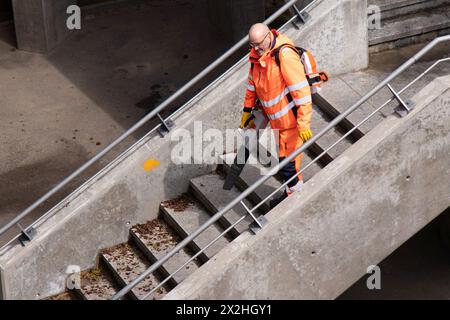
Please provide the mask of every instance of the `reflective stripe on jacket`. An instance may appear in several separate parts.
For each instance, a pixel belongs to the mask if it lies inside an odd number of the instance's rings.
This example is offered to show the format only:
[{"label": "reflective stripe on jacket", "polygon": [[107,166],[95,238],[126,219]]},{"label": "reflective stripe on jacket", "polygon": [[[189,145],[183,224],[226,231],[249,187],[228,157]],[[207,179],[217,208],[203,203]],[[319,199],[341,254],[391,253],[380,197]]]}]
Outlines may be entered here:
[{"label": "reflective stripe on jacket", "polygon": [[[272,49],[260,58],[252,48],[249,59],[252,66],[249,73],[244,105],[245,108],[253,108],[258,98],[264,110],[269,119],[272,128],[282,130],[296,127],[300,130],[309,129],[312,111],[311,89],[305,75],[304,68],[297,52],[288,47],[281,49],[280,54],[281,67],[278,67],[273,56],[273,50],[285,43],[293,45],[292,41],[287,37],[279,33],[275,30],[272,31],[276,42]],[[293,108],[296,108],[297,119],[295,116]]]}]

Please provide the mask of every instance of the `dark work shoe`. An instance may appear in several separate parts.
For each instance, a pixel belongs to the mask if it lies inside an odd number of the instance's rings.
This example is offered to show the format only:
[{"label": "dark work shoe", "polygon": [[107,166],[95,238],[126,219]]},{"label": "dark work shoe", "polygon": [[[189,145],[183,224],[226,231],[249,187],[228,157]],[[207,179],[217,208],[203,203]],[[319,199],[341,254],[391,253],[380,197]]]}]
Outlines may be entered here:
[{"label": "dark work shoe", "polygon": [[288,197],[288,196],[285,190],[283,193],[283,194],[271,200],[270,199],[269,207],[270,205],[270,209],[272,209],[280,203],[285,199]]}]

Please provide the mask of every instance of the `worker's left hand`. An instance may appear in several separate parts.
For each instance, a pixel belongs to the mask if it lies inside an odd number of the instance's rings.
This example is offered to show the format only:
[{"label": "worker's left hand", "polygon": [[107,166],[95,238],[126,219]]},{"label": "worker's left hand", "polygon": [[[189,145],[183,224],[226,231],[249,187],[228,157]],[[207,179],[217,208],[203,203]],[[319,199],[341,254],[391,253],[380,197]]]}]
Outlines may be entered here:
[{"label": "worker's left hand", "polygon": [[313,134],[311,130],[312,129],[303,129],[305,130],[300,130],[299,133],[299,137],[303,140],[301,141],[305,142],[310,139],[313,135]]}]

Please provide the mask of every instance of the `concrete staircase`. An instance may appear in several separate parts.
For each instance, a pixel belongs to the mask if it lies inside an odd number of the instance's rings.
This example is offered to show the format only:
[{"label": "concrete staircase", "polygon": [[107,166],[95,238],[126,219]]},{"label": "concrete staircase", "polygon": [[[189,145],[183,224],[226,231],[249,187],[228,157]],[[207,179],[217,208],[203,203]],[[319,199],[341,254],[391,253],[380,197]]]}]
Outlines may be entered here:
[{"label": "concrete staircase", "polygon": [[[222,189],[229,161],[225,161],[215,172],[191,179],[189,189],[180,197],[162,202],[160,206],[159,218],[140,225],[135,225],[129,230],[129,242],[101,251],[99,255],[98,264],[95,268],[82,272],[81,289],[74,292],[66,292],[50,299],[108,299],[168,252],[182,239],[192,233],[212,215],[220,210],[243,190],[256,181],[260,176],[261,165],[246,165],[234,188],[228,192]],[[391,71],[378,67],[376,63],[372,63],[371,67],[363,71],[345,74],[332,78],[313,99],[315,103],[312,124],[313,131],[317,132],[324,128],[331,120],[349,107],[382,80]],[[159,270],[144,280],[125,297],[128,299],[141,299],[167,276],[176,270],[198,251],[205,247],[222,232],[246,213],[242,206],[236,206],[192,242],[186,249],[179,252],[162,266]],[[333,130],[328,133],[311,146],[303,156],[302,167],[310,163],[314,157],[322,152],[392,96],[387,89],[383,89]],[[248,216],[215,243],[182,269],[169,281],[151,295],[149,299],[159,299],[197,270],[243,232],[247,230],[253,220]],[[306,183],[320,170],[342,154],[352,143],[356,142],[394,110],[397,104],[394,100],[379,112],[369,121],[355,131],[304,172],[303,176]],[[282,184],[277,177],[272,177],[247,198],[246,205],[250,208],[266,197]],[[445,62],[417,82],[401,96],[409,97],[436,77],[450,73],[450,63]],[[415,65],[392,82],[393,87],[399,90],[427,68],[432,63],[422,62]],[[266,202],[257,213],[257,216],[270,211]],[[234,158],[235,154],[226,154],[224,158]],[[382,61],[387,57],[383,56],[378,59]]]},{"label": "concrete staircase", "polygon": [[373,21],[375,12],[371,10],[369,12],[369,40],[370,52],[375,52],[427,41],[439,36],[450,33],[450,0],[368,0],[369,9],[373,6],[377,6],[381,14],[381,29],[372,29],[370,21]]},{"label": "concrete staircase", "polygon": [[[97,267],[81,272],[81,289],[55,296],[50,299],[84,299],[88,300],[109,299],[119,290],[129,283],[153,263],[165,255],[182,239],[188,236],[233,199],[243,190],[260,178],[261,164],[253,165],[247,164],[234,188],[228,192],[222,189],[226,172],[230,169],[226,161],[214,172],[191,179],[189,189],[186,193],[177,198],[162,202],[160,206],[159,218],[140,225],[135,225],[130,229],[128,242],[100,251]],[[179,252],[162,266],[159,270],[147,278],[127,295],[126,299],[141,299],[167,276],[176,270],[202,248],[206,246],[222,232],[247,213],[242,206],[236,206],[192,242],[188,248]],[[148,298],[159,299],[198,269],[231,241],[247,230],[252,221],[252,217],[248,216],[228,232],[228,233],[182,269],[169,281]],[[364,133],[360,132],[349,139],[345,139],[317,162],[312,164],[303,174],[305,184],[319,171],[337,157]],[[351,125],[348,121],[339,128],[330,132],[313,145],[303,156],[302,166],[309,164],[313,158],[341,137]],[[272,177],[246,199],[246,205],[251,208],[281,185],[279,177]],[[311,129],[317,132],[324,128],[336,114],[330,114],[328,108],[315,105]],[[266,202],[255,215],[265,214],[270,208]],[[224,158],[234,158],[235,154],[226,154]]]},{"label": "concrete staircase", "polygon": [[[224,164],[219,171],[192,179],[188,192],[177,198],[161,202],[159,218],[140,225],[136,225],[131,228],[128,242],[101,251],[98,260],[98,264],[95,268],[81,272],[81,288],[72,292],[66,292],[49,299],[56,300],[79,299],[90,300],[101,300],[110,299],[116,292],[129,283],[153,263],[164,256],[168,252],[181,240],[193,232],[230,201],[239,194],[239,189],[235,188],[230,191],[224,191],[222,187],[224,182],[224,171],[228,170],[228,166]],[[179,252],[168,261],[156,272],[145,279],[127,295],[126,299],[141,299],[171,273],[175,271],[197,252],[208,244],[233,223],[245,214],[244,207],[236,207],[216,223],[206,230],[190,244],[188,248]],[[244,232],[252,221],[249,216],[245,219],[201,254],[177,273],[174,277],[151,295],[148,299],[159,299],[198,269],[231,241]],[[282,183],[273,177],[267,181],[265,185],[258,189],[252,197],[253,201],[247,201],[247,205],[255,204],[257,200],[266,196]],[[247,166],[237,184],[242,188],[254,182],[259,175],[259,168],[255,166]],[[318,165],[314,165],[308,175],[303,179],[308,180],[314,173],[322,168]],[[305,155],[305,161],[312,161],[309,157]],[[257,216],[261,214],[265,210],[258,212]]]}]

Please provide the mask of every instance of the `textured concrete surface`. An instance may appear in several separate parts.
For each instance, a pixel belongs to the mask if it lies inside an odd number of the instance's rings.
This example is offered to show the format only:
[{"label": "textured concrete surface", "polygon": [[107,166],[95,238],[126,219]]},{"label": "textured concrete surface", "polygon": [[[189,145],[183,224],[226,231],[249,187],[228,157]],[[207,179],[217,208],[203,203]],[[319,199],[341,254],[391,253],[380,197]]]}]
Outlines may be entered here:
[{"label": "textured concrete surface", "polygon": [[[235,185],[239,190],[244,190],[261,178],[262,176],[261,172],[268,169],[258,162],[254,155],[250,155],[249,159],[238,178]],[[252,202],[257,203],[263,200],[283,184],[276,176],[272,176],[267,180],[250,195],[249,198]],[[224,155],[223,171],[227,174],[236,156],[235,152]],[[266,212],[270,209],[267,202],[260,207]],[[281,195],[284,190],[284,187],[275,194],[275,196]]]},{"label": "textured concrete surface", "polygon": [[[324,129],[328,124],[332,120],[323,113],[316,105],[314,105],[312,118],[311,123],[311,128],[313,132],[317,133]],[[315,143],[320,147],[321,150],[325,150],[338,140],[344,135],[338,128],[334,128],[329,131]],[[351,146],[351,141],[347,138],[345,138],[335,146],[327,152],[330,156],[334,159],[349,147]]]},{"label": "textured concrete surface", "polygon": [[[141,140],[94,179],[49,212],[52,217],[44,220],[38,228],[38,234],[31,244],[24,248],[14,244],[0,259],[6,297],[34,298],[38,292],[43,296],[60,292],[64,284],[65,275],[62,271],[69,264],[75,263],[86,269],[94,265],[97,250],[127,241],[129,226],[155,218],[161,201],[175,197],[188,190],[189,179],[212,171],[215,166],[195,165],[176,165],[169,161],[172,147],[176,144],[154,133]],[[308,47],[315,53],[321,66],[332,75],[356,70],[366,67],[368,62],[367,41],[366,1],[346,0],[339,1],[323,0],[310,10],[312,18],[299,32],[291,24],[283,31],[300,45]],[[187,111],[176,116],[174,121],[177,128],[186,128],[192,133],[194,129],[193,120],[203,121],[203,129],[216,128],[222,130],[226,128],[236,128],[241,113],[245,81],[249,68],[246,62],[237,67],[236,71],[214,85],[187,105]],[[148,159],[156,159],[161,163],[156,169],[148,172],[142,167]],[[122,95],[116,87],[110,86],[112,91],[106,95],[110,103]],[[62,252],[50,262],[42,255],[50,252]],[[123,44],[117,55],[129,54],[129,44]],[[84,78],[87,91],[93,85],[102,83],[102,78],[92,84]],[[20,272],[24,277],[13,277],[12,270]],[[130,64],[128,71],[135,70],[136,64]],[[129,37],[125,35],[121,39],[127,43]],[[172,71],[179,69],[179,65],[173,65]],[[10,282],[15,278],[18,282],[14,284]],[[87,35],[86,39],[96,40]],[[76,45],[81,50],[88,49]],[[186,67],[192,64],[181,63]],[[146,52],[137,50],[141,55]],[[30,276],[33,280],[25,281]],[[127,78],[129,84],[132,78]]]},{"label": "textured concrete surface", "polygon": [[[183,210],[176,210],[178,209],[162,205],[161,210],[163,214],[163,218],[180,234],[186,237],[195,231],[211,217],[203,206],[196,202],[188,204],[188,207]],[[215,224],[209,227],[192,241],[198,250],[205,248],[213,240],[221,234],[223,230],[219,225]],[[212,258],[213,256],[228,244],[227,238],[221,237],[218,241],[204,251],[205,254],[208,259]]]},{"label": "textured concrete surface", "polygon": [[321,171],[306,185],[300,198],[294,195],[266,215],[270,223],[254,236],[246,232],[218,254],[215,261],[211,261],[164,298],[169,299],[335,299],[364,274],[368,266],[377,264],[447,208],[450,204],[449,158],[450,76],[435,80],[415,95],[416,108],[405,118],[390,116],[354,145],[336,161]]},{"label": "textured concrete surface", "polygon": [[438,36],[444,35],[450,32],[449,25],[450,21],[449,10],[450,1],[446,0],[430,0],[426,1],[420,0],[397,0],[393,1],[377,0],[368,0],[369,8],[376,6],[379,8],[380,16],[375,16],[379,11],[370,11],[369,20],[372,24],[375,20],[380,18],[381,28],[369,28],[369,52],[373,53],[395,48],[407,46],[416,43],[428,42]]},{"label": "textured concrete surface", "polygon": [[369,44],[370,46],[392,41],[402,38],[410,37],[421,34],[431,32],[438,30],[450,28],[450,6],[444,6],[432,11],[423,13],[422,12],[413,14],[403,17],[403,16],[384,22],[381,29],[370,30],[369,35]]},{"label": "textured concrete surface", "polygon": [[69,6],[77,3],[77,0],[12,0],[13,7],[15,30],[18,48],[21,50],[46,54],[49,53],[69,36],[71,32],[66,26],[66,22],[69,16],[66,11]]},{"label": "textured concrete surface", "polygon": [[379,7],[380,7],[381,11],[385,11],[392,10],[398,8],[405,7],[417,4],[423,4],[426,2],[437,2],[433,0],[368,0],[368,6],[375,5]]},{"label": "textured concrete surface", "polygon": [[[319,94],[321,98],[325,99],[326,103],[329,103],[331,108],[333,108],[340,113],[344,112],[355,103],[363,96],[359,94],[352,87],[342,80],[340,76],[336,76],[328,81],[327,85],[322,90]],[[372,104],[365,102],[356,110],[346,117],[351,123],[354,126],[358,125],[361,121],[375,110],[375,108]],[[377,124],[385,118],[379,113],[377,113],[371,118],[358,128],[364,134],[370,131]]]},{"label": "textured concrete surface", "polygon": [[87,300],[108,300],[120,289],[115,286],[113,279],[104,272],[102,272],[98,268],[99,273],[89,272],[85,272],[81,274],[81,288],[76,290],[78,294],[82,299]]},{"label": "textured concrete surface", "polygon": [[[191,180],[190,185],[195,195],[208,209],[212,214],[216,213],[222,209],[240,194],[239,190],[235,186],[230,190],[224,190],[223,187],[225,180],[223,176],[216,174],[210,174],[198,177]],[[225,214],[219,221],[225,229],[229,227],[247,214],[247,210],[240,204],[238,204]],[[230,230],[230,234],[237,236],[248,229],[249,224],[254,221],[251,216],[246,216],[243,220],[236,225]],[[249,208],[253,207],[248,200],[243,200],[244,204]],[[259,215],[257,211],[254,215]]]},{"label": "textured concrete surface", "polygon": [[[317,6],[312,8],[312,20],[306,24],[307,28],[301,28],[300,33],[291,28],[287,34],[297,40],[296,43],[305,48],[309,48],[317,58],[318,68],[326,70],[332,76],[339,74],[366,68],[368,64],[368,53],[367,42],[368,37],[367,28],[367,1],[337,1],[323,0]],[[292,35],[298,32],[298,36]]]},{"label": "textured concrete surface", "polygon": [[[133,228],[131,232],[133,238],[150,261],[154,262],[157,260],[162,258],[176,246],[180,240],[178,236],[167,226],[161,223],[157,228],[153,229],[151,233],[144,230]],[[173,257],[163,264],[161,273],[163,274],[164,278],[175,272],[180,267],[186,263],[192,256],[190,251],[186,248],[184,248],[176,253]],[[178,284],[180,283],[196,270],[199,268],[195,259],[186,265],[174,275],[172,279]]]},{"label": "textured concrete surface", "polygon": [[443,5],[448,4],[448,0],[384,0],[368,0],[368,6],[375,5],[379,7],[381,12],[381,17],[383,20],[403,15],[416,13],[422,11],[426,9],[433,8]]},{"label": "textured concrete surface", "polygon": [[[132,246],[129,244],[121,244],[121,245],[105,250],[100,257],[104,263],[110,270],[120,284],[121,288],[127,285],[146,270],[151,265],[143,256],[136,247]],[[130,295],[135,299],[142,299],[154,288],[160,283],[159,279],[153,274],[151,274],[130,291]],[[159,299],[167,292],[163,285],[160,290],[157,290],[149,296],[149,299]]]}]

